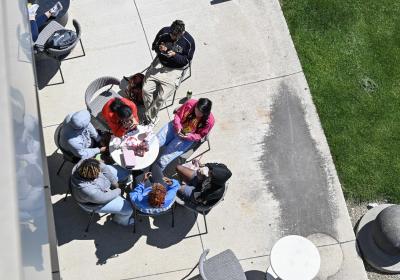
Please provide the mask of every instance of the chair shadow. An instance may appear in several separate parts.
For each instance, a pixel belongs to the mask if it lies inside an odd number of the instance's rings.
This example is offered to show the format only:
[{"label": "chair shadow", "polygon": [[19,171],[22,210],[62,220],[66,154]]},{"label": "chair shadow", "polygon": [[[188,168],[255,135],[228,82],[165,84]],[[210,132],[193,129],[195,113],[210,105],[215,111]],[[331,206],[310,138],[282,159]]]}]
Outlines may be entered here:
[{"label": "chair shadow", "polygon": [[261,271],[255,270],[251,270],[246,272],[245,273],[247,280],[265,280],[266,278],[266,273]]},{"label": "chair shadow", "polygon": [[[245,272],[246,279],[249,280],[265,280],[266,278],[266,273],[261,271],[254,270],[250,270],[250,271]],[[192,277],[187,279],[188,280],[202,280],[202,278],[200,275],[196,275]]]},{"label": "chair shadow", "polygon": [[210,5],[214,5],[230,1],[232,0],[212,0],[211,2],[210,0]]},{"label": "chair shadow", "polygon": [[59,60],[55,59],[43,54],[38,54],[36,55],[35,56],[35,63],[37,78],[38,87],[40,90],[44,88],[58,72],[61,65],[61,63]]},{"label": "chair shadow", "polygon": [[59,175],[56,174],[63,161],[63,157],[61,153],[55,152],[53,154],[47,157],[47,161],[49,173],[50,182],[51,190],[51,195],[64,194],[68,191],[68,184],[71,172],[74,164],[70,162],[65,162],[65,163]]},{"label": "chair shadow", "polygon": [[100,217],[97,213],[87,234],[84,230],[88,222],[88,214],[81,210],[72,198],[68,197],[66,201],[60,200],[53,205],[57,237],[59,247],[74,240],[93,240],[96,248],[97,265],[102,265],[106,263],[109,258],[117,257],[121,254],[133,248],[141,236],[147,236],[147,244],[159,248],[167,248],[182,241],[195,224],[197,218],[190,212],[178,206],[175,211],[175,227],[171,228],[171,216],[168,214],[159,216],[154,218],[152,228],[148,217],[139,217],[136,226],[136,233],[133,233],[133,226],[123,227],[112,222],[109,214],[103,225],[97,223]]}]

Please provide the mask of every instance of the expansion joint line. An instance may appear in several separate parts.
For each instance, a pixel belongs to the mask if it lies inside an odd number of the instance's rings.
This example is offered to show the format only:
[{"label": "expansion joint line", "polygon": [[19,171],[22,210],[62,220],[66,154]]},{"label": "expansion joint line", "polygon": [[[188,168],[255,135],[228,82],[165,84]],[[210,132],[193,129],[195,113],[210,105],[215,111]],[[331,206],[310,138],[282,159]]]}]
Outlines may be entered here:
[{"label": "expansion joint line", "polygon": [[137,5],[136,0],[133,0],[133,2],[135,6],[140,22],[142,29],[143,30],[146,41],[151,58],[153,61],[153,55],[149,42],[146,31],[145,30],[141,16]]}]

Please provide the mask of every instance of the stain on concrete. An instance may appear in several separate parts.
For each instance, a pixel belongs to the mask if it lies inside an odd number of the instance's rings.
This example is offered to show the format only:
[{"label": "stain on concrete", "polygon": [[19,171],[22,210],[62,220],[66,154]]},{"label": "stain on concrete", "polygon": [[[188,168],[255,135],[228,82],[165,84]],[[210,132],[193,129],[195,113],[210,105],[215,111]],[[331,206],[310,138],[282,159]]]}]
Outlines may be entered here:
[{"label": "stain on concrete", "polygon": [[327,177],[323,168],[323,161],[309,133],[302,105],[300,99],[283,80],[279,86],[279,93],[272,109],[272,120],[269,132],[264,138],[263,153],[261,160],[261,165],[264,171],[265,180],[269,182],[269,190],[278,201],[281,208],[280,227],[282,234],[295,234],[306,236],[316,233],[325,233],[337,238],[337,234],[334,224],[336,212],[330,202],[330,198]]}]

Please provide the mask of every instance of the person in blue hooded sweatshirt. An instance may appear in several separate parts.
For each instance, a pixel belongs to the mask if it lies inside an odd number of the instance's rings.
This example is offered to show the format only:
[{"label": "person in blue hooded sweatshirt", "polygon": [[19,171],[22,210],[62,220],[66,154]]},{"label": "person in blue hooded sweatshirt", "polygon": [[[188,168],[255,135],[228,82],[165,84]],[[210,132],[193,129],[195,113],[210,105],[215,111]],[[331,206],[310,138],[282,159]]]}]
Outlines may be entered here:
[{"label": "person in blue hooded sweatshirt", "polygon": [[135,208],[144,213],[156,215],[169,210],[174,205],[176,194],[180,186],[177,180],[164,177],[161,170],[157,165],[153,165],[150,172],[145,173],[140,181],[129,195],[131,201]]},{"label": "person in blue hooded sweatshirt", "polygon": [[101,136],[90,122],[91,118],[90,113],[86,110],[82,110],[77,112],[69,114],[65,119],[61,128],[60,133],[59,145],[65,150],[71,152],[75,156],[79,158],[85,159],[93,157],[100,153],[106,152],[107,148],[102,142]]}]

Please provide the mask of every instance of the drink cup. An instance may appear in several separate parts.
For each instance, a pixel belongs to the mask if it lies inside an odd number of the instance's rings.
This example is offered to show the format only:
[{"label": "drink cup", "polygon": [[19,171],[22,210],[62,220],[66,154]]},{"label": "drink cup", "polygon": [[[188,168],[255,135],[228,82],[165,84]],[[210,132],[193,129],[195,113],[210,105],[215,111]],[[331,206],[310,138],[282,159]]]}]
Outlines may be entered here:
[{"label": "drink cup", "polygon": [[122,142],[122,141],[121,139],[116,137],[116,138],[113,139],[113,147],[116,149],[118,149],[120,146]]}]

